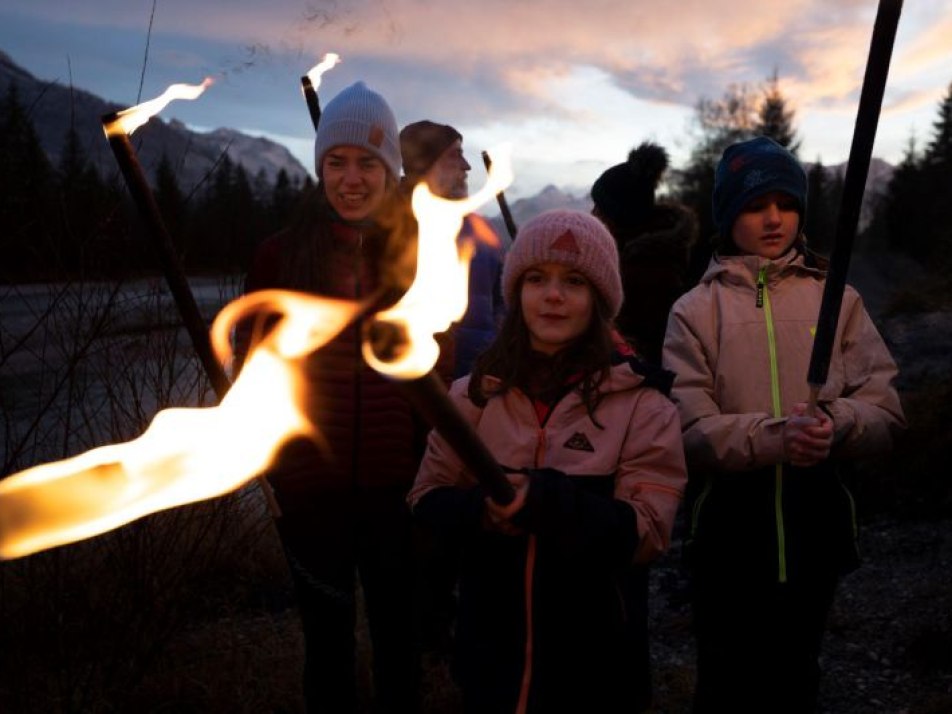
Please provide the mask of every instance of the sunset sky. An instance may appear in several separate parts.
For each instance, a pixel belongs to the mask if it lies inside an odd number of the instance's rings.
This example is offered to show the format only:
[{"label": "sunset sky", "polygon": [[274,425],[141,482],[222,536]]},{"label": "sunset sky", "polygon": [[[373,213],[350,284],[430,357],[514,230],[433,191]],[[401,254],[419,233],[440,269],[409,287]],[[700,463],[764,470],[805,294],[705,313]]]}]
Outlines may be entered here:
[{"label": "sunset sky", "polygon": [[[682,0],[676,3],[642,0],[478,0],[156,0],[150,39],[147,34],[154,0],[4,0],[0,8],[0,49],[40,79],[69,83],[126,106],[136,103],[147,53],[141,100],[153,98],[174,82],[198,83],[208,74],[217,81],[197,102],[175,102],[161,114],[202,130],[226,126],[279,140],[311,170],[313,133],[298,79],[329,50],[341,54],[344,62],[327,74],[319,92],[324,105],[342,88],[361,78],[389,99],[401,125],[423,118],[453,124],[462,132],[476,187],[482,180],[478,151],[511,141],[516,178],[510,196],[532,195],[548,182],[583,193],[602,170],[623,160],[629,149],[648,138],[666,145],[676,166],[683,162],[692,143],[690,120],[699,97],[719,98],[731,83],[759,84],[777,70],[783,91],[795,109],[803,159],[831,164],[847,159],[877,4],[874,0]],[[920,145],[930,138],[937,107],[952,79],[952,2],[906,1],[900,23],[874,155],[896,163],[912,136]]]}]

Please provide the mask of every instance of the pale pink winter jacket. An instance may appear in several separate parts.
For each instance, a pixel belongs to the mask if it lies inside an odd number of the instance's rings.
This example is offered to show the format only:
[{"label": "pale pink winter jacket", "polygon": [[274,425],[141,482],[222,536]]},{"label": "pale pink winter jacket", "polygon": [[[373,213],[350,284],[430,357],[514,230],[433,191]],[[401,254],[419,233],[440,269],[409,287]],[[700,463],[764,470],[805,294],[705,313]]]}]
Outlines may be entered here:
[{"label": "pale pink winter jacket", "polygon": [[[609,376],[600,387],[605,395],[594,414],[604,429],[598,428],[589,417],[577,391],[573,391],[559,402],[542,428],[531,400],[517,388],[491,397],[482,409],[472,403],[468,396],[469,375],[454,382],[449,395],[502,466],[514,469],[551,467],[572,475],[615,475],[614,497],[629,504],[637,513],[638,541],[634,562],[649,563],[669,547],[674,518],[687,480],[678,413],[669,399],[655,389],[642,385],[643,377],[634,373],[626,362],[612,367]],[[428,447],[408,500],[412,508],[426,492],[444,486],[475,486],[476,481],[443,438],[434,429],[429,436]],[[570,447],[587,441],[592,450]],[[492,393],[492,380],[487,377],[486,392]]]},{"label": "pale pink winter jacket", "polygon": [[[730,256],[713,259],[699,285],[677,300],[670,313],[664,346],[664,367],[677,375],[672,393],[681,417],[688,461],[693,467],[713,467],[728,471],[743,471],[783,462],[782,426],[793,404],[809,400],[807,375],[824,283],[824,271],[805,265],[803,253],[793,251],[774,261],[756,256]],[[848,285],[843,298],[826,385],[820,390],[819,404],[832,415],[834,426],[833,457],[871,457],[890,450],[894,434],[906,424],[894,382],[897,367],[856,291]],[[774,413],[768,323],[773,331],[776,356],[780,418]],[[763,276],[764,306],[758,306],[758,284]]]}]

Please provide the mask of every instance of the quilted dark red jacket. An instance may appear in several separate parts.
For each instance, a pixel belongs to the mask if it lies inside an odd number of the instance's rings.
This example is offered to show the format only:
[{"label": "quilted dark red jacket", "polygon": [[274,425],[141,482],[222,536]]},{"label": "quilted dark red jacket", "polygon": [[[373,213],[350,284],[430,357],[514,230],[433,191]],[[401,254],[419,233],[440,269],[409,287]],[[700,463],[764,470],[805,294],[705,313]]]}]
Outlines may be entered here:
[{"label": "quilted dark red jacket", "polygon": [[[317,455],[313,449],[303,449],[297,459],[292,456],[282,459],[275,471],[268,474],[279,496],[283,510],[294,509],[295,498],[329,492],[387,489],[408,490],[414,479],[428,430],[395,385],[365,364],[361,355],[362,320],[358,320],[306,360],[305,373],[309,391],[306,410],[323,443]],[[371,294],[380,283],[379,248],[382,233],[332,220],[327,236],[333,237],[332,249],[322,252],[330,266],[328,288],[320,293],[337,298],[357,299]],[[257,250],[246,279],[245,292],[271,288],[302,289],[287,276],[287,255],[292,238],[287,230],[267,238]],[[252,328],[247,323],[238,327],[235,352],[242,358],[251,343]]]}]

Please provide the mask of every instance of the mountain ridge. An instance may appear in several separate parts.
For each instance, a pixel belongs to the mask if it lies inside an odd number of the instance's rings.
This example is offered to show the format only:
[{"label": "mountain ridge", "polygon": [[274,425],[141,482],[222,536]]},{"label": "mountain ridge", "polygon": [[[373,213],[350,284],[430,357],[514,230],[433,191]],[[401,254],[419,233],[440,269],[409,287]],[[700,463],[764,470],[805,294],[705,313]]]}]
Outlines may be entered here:
[{"label": "mountain ridge", "polygon": [[[199,186],[226,153],[234,164],[241,164],[252,182],[260,173],[272,185],[283,168],[292,182],[304,182],[309,172],[284,145],[262,137],[253,137],[231,128],[218,128],[208,132],[200,132],[189,128],[179,120],[153,117],[131,136],[139,162],[152,181],[163,154],[171,161],[182,189],[187,193]],[[103,177],[114,175],[118,169],[104,136],[101,119],[104,114],[126,108],[83,89],[37,78],[0,49],[0,90],[4,95],[11,83],[16,87],[20,102],[32,121],[41,145],[54,167],[60,162],[70,125],[76,130],[82,148],[90,162]]]},{"label": "mountain ridge", "polygon": [[[175,118],[154,117],[131,137],[140,163],[152,179],[163,152],[171,161],[183,190],[187,193],[202,183],[225,153],[234,164],[241,164],[252,181],[261,171],[271,185],[282,168],[293,182],[303,182],[310,173],[284,145],[266,138],[251,136],[235,129],[220,127],[207,132],[197,132]],[[113,175],[118,169],[102,133],[101,118],[106,113],[126,108],[81,89],[38,79],[0,48],[0,93],[12,82],[17,85],[21,103],[29,112],[41,144],[54,165],[58,164],[71,121],[76,128],[83,148],[91,162],[103,176]],[[560,207],[589,212],[593,206],[587,190],[549,184],[536,194],[513,201],[510,208],[517,225],[544,211]],[[884,193],[894,168],[884,160],[872,158],[860,220],[861,231],[871,218],[873,201]],[[502,218],[491,203],[483,209],[499,235],[507,236]],[[828,180],[845,172],[846,162],[824,167]],[[814,163],[804,161],[804,168],[809,172]]]}]

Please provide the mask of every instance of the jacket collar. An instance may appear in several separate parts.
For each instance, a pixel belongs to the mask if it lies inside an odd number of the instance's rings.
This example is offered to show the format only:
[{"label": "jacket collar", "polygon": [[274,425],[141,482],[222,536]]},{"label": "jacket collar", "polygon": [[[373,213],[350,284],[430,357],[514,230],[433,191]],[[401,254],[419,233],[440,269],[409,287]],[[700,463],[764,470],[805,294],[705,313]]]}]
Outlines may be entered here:
[{"label": "jacket collar", "polygon": [[824,277],[825,271],[821,267],[808,264],[803,250],[793,249],[782,256],[773,260],[754,255],[722,255],[716,254],[712,257],[707,269],[701,279],[701,283],[707,284],[717,281],[755,286],[761,271],[765,268],[768,282],[792,274],[799,273],[816,277]]}]

